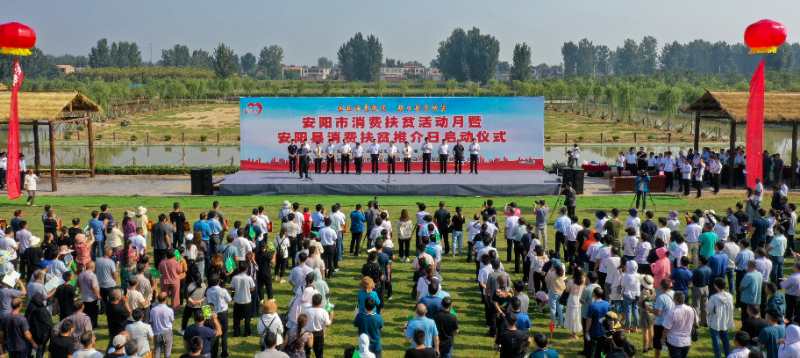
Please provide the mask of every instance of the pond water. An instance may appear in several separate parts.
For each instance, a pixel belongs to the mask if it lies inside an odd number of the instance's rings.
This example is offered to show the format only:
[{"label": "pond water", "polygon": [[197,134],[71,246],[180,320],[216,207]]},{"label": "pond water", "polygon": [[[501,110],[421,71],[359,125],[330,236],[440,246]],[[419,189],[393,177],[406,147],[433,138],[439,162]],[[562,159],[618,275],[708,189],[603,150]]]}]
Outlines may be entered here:
[{"label": "pond water", "polygon": [[[159,165],[192,166],[206,166],[237,165],[239,160],[239,147],[235,145],[162,145],[137,145],[126,144],[122,145],[96,145],[96,162],[99,166]],[[669,150],[675,152],[692,147],[692,143],[664,144],[615,144],[587,144],[581,145],[582,154],[581,159],[587,161],[607,162],[612,163],[620,151],[626,151],[628,147],[644,145],[647,151],[662,152]],[[69,144],[57,144],[57,163],[64,166],[88,166],[88,147],[84,144],[77,145],[74,141]],[[779,152],[785,158],[789,158],[791,147],[791,129],[783,127],[777,128],[767,128],[765,139],[765,148],[771,152]],[[565,162],[565,151],[572,146],[571,145],[553,144],[545,145],[544,160],[546,165],[556,162]],[[28,164],[33,165],[33,133],[23,127],[21,142]],[[49,151],[47,139],[47,128],[43,126],[40,130],[41,163],[46,166],[49,161]],[[4,151],[6,144],[5,130],[0,130],[0,151]],[[740,125],[737,137],[742,145],[744,125]],[[715,144],[714,148],[727,148],[727,144]],[[701,147],[705,145],[701,139]]]}]

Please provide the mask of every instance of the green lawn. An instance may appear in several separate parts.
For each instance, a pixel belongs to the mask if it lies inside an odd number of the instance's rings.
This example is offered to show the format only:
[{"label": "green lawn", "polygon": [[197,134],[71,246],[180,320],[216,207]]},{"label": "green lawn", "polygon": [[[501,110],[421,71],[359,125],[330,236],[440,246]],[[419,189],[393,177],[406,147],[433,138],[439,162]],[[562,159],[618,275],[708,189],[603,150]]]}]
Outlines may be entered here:
[{"label": "green lawn", "polygon": [[[169,211],[173,202],[179,201],[192,221],[201,211],[210,208],[211,202],[216,199],[222,203],[222,210],[231,221],[245,219],[253,207],[260,205],[265,206],[271,219],[275,218],[283,200],[296,201],[310,208],[319,203],[329,206],[338,202],[349,212],[355,203],[365,204],[372,197],[360,196],[281,196],[211,197],[150,197],[80,196],[70,197],[49,196],[37,198],[38,205],[52,204],[66,225],[72,217],[79,217],[85,222],[89,217],[89,212],[104,203],[109,204],[116,219],[121,219],[123,210],[131,210],[140,205],[147,207],[149,216],[154,219],[159,213]],[[491,339],[484,336],[487,330],[483,320],[483,310],[474,281],[474,264],[468,264],[461,258],[447,258],[442,266],[443,288],[452,294],[458,314],[461,329],[456,341],[455,352],[458,357],[475,357],[489,352],[492,347]],[[337,276],[328,282],[332,290],[332,302],[336,304],[334,323],[326,338],[326,350],[329,355],[340,356],[344,348],[356,342],[356,331],[352,324],[360,268],[364,259],[363,255],[357,259],[346,257]],[[394,299],[387,304],[383,314],[386,325],[383,331],[384,357],[401,357],[406,346],[401,327],[412,312],[413,304],[409,296],[411,271],[409,264],[396,263],[394,267]],[[382,207],[390,212],[392,220],[396,220],[402,208],[407,208],[412,213],[416,212],[415,202],[423,201],[432,209],[442,199],[452,210],[456,206],[463,206],[465,215],[470,216],[478,211],[486,198],[475,197],[378,197]],[[714,209],[719,213],[734,205],[739,196],[714,197],[707,196],[700,200],[669,196],[657,196],[655,200],[658,217],[670,210],[688,211],[697,208]],[[615,207],[625,211],[631,203],[631,195],[578,197],[578,216],[593,218],[594,209],[608,209]],[[0,217],[9,218],[15,209],[22,208],[30,221],[34,234],[41,234],[40,207],[29,208],[21,205],[23,201],[11,202],[3,198],[0,202]],[[252,357],[257,347],[257,337],[231,338],[229,344],[233,357]],[[581,347],[580,341],[570,341],[566,332],[560,329],[555,332],[554,346],[565,357],[572,357]],[[712,355],[707,329],[702,328],[700,340],[693,345],[691,357],[707,357]],[[501,207],[512,200],[524,208],[523,214],[530,218],[533,197],[499,197],[494,199],[496,206]],[[532,313],[533,332],[546,332],[550,320],[540,313]],[[286,310],[289,298],[289,284],[276,284],[275,289],[282,310]],[[106,347],[108,338],[105,323],[101,323],[101,327],[98,331],[98,347]],[[629,337],[640,350],[641,337],[633,333]],[[505,248],[505,240],[498,240],[503,259]],[[551,208],[556,202],[556,197],[546,197]],[[183,352],[182,345],[176,345],[175,353]],[[513,275],[514,279],[519,279],[521,275]],[[550,227],[550,238],[554,237]]]}]

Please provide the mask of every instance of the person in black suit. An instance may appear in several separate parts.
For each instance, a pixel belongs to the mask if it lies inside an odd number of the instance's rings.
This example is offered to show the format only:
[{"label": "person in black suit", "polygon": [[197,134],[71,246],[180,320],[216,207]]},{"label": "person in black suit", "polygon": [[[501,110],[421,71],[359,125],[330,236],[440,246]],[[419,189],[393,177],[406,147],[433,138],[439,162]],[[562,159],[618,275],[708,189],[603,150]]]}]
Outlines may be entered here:
[{"label": "person in black suit", "polygon": [[289,157],[289,169],[290,173],[292,173],[296,172],[297,166],[297,150],[298,148],[296,144],[295,145],[295,140],[291,139],[290,144],[287,148],[288,153]]},{"label": "person in black suit", "polygon": [[464,159],[464,153],[465,149],[460,140],[456,140],[456,144],[453,148],[454,161],[455,165],[454,169],[455,173],[460,174],[462,173],[462,167]]}]

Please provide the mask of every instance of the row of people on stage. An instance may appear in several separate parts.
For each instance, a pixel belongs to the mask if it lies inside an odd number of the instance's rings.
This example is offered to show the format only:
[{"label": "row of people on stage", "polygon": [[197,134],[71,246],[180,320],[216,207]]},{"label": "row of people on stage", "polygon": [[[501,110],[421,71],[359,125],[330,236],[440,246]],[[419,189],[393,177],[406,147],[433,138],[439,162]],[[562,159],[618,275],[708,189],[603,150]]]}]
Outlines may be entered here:
[{"label": "row of people on stage", "polygon": [[[379,164],[382,159],[387,160],[387,174],[395,174],[397,160],[402,160],[404,173],[411,173],[411,163],[415,153],[421,153],[422,165],[422,174],[430,174],[432,157],[434,152],[434,146],[426,138],[419,149],[413,149],[408,142],[404,142],[401,149],[393,140],[385,147],[373,139],[369,145],[362,145],[356,141],[352,146],[347,142],[338,144],[331,141],[325,147],[319,142],[313,146],[305,140],[298,145],[293,139],[287,149],[289,160],[289,173],[299,173],[299,177],[308,177],[309,166],[313,158],[314,173],[319,174],[323,173],[323,161],[325,165],[324,174],[336,173],[335,164],[338,156],[340,163],[340,174],[350,174],[351,157],[354,165],[355,174],[361,174],[363,165],[366,157],[370,159],[370,173],[379,173]],[[439,174],[446,174],[448,162],[452,156],[455,173],[461,174],[465,156],[465,151],[469,151],[469,173],[477,174],[480,149],[480,145],[474,140],[467,148],[458,139],[452,147],[444,139],[436,150],[439,162]]]}]

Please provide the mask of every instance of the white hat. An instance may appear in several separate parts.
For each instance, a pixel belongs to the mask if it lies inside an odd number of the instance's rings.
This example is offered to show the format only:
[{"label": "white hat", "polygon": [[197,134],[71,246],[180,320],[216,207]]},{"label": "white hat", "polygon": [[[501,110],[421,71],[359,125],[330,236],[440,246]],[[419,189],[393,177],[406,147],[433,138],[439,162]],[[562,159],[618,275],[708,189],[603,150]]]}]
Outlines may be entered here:
[{"label": "white hat", "polygon": [[147,210],[145,207],[141,206],[140,205],[137,209],[137,215],[141,216],[146,214]]},{"label": "white hat", "polygon": [[642,286],[650,290],[654,289],[653,283],[654,285],[654,280],[652,276],[650,275],[642,275],[641,280],[641,282]]},{"label": "white hat", "polygon": [[40,237],[36,236],[31,236],[30,239],[30,243],[31,247],[38,247],[42,243],[42,239]]}]

